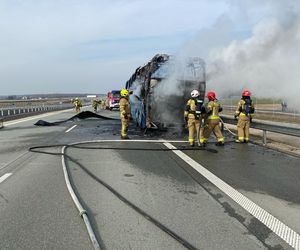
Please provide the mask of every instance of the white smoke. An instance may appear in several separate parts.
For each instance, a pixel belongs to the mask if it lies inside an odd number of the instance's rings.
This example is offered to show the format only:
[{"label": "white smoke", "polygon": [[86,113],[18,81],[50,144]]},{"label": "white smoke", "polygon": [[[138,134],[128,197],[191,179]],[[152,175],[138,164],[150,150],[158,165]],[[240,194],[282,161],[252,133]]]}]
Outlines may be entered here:
[{"label": "white smoke", "polygon": [[[292,0],[282,1],[263,0],[261,1],[239,1],[231,0],[230,3],[239,13],[240,17],[244,16],[251,25],[251,14],[260,11],[266,15],[253,25],[250,38],[233,40],[225,47],[216,46],[210,49],[207,58],[207,86],[208,90],[215,90],[219,97],[225,97],[229,95],[236,94],[240,95],[242,90],[246,88],[250,90],[255,97],[266,98],[274,98],[283,99],[288,102],[290,108],[296,108],[300,109],[300,72],[299,68],[300,56],[300,2]],[[212,27],[215,34],[225,32],[217,27]],[[191,44],[201,43],[199,35]],[[194,54],[199,55],[197,49],[189,48]],[[210,29],[210,37],[212,33]]]},{"label": "white smoke", "polygon": [[288,28],[275,19],[262,21],[254,27],[252,37],[243,41],[234,41],[227,47],[218,52],[214,52],[211,56],[211,64],[209,64],[208,73],[209,85],[214,88],[231,93],[238,89],[247,88],[251,89],[257,97],[274,97],[279,98],[288,97],[290,93],[299,93],[299,86],[300,76],[299,72],[300,44],[300,23],[298,17]]}]

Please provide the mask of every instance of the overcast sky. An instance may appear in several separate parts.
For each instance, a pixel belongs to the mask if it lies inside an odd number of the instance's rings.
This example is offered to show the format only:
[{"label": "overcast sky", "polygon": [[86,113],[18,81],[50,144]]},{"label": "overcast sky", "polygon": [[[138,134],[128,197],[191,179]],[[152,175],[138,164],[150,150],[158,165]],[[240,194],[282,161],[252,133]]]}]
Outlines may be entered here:
[{"label": "overcast sky", "polygon": [[200,56],[207,60],[217,51],[228,46],[234,41],[245,41],[253,36],[253,28],[262,20],[278,14],[273,12],[279,9],[275,2],[294,2],[281,0],[163,0],[0,0],[0,95],[38,93],[104,93],[111,89],[118,89],[124,87],[125,83],[137,67],[145,63],[158,53],[164,53],[173,54],[184,53],[195,56]]}]

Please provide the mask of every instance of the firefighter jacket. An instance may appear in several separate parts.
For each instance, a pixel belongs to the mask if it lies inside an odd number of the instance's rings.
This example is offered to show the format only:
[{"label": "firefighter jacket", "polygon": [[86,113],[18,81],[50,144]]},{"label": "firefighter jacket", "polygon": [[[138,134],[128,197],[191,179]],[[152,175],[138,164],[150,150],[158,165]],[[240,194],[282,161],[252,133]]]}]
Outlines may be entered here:
[{"label": "firefighter jacket", "polygon": [[203,106],[203,101],[199,99],[189,99],[186,105],[186,110],[185,108],[184,117],[187,119],[191,119],[189,118],[196,119],[201,119],[201,117],[205,110]]},{"label": "firefighter jacket", "polygon": [[251,114],[253,114],[255,110],[254,106],[251,99],[244,99],[242,98],[238,103],[235,114],[237,116],[250,116],[251,118]]},{"label": "firefighter jacket", "polygon": [[220,119],[219,115],[219,112],[223,111],[222,110],[222,108],[218,100],[213,100],[215,101],[209,101],[206,108],[207,115],[207,119],[210,120],[218,120]]},{"label": "firefighter jacket", "polygon": [[75,106],[78,107],[82,107],[81,101],[79,100],[75,100],[74,103]]},{"label": "firefighter jacket", "polygon": [[120,114],[121,118],[122,116],[124,117],[125,115],[129,116],[130,114],[130,107],[129,100],[126,98],[122,97],[120,100],[119,104],[120,106]]}]

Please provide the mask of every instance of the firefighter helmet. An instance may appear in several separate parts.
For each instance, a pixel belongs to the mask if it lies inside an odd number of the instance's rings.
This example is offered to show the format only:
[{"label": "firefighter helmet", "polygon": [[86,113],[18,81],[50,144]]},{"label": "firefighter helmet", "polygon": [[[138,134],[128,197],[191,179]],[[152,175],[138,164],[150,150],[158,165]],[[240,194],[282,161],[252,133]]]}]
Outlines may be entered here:
[{"label": "firefighter helmet", "polygon": [[248,90],[244,90],[242,94],[242,96],[249,96],[247,97],[251,96],[251,92]]},{"label": "firefighter helmet", "polygon": [[123,97],[127,97],[129,94],[128,90],[127,89],[123,89],[120,91],[120,95]]},{"label": "firefighter helmet", "polygon": [[199,97],[200,93],[198,90],[193,90],[191,93],[191,97],[194,98]]},{"label": "firefighter helmet", "polygon": [[216,95],[215,92],[211,92],[213,91],[207,93],[207,97],[209,101],[212,101],[216,99]]}]

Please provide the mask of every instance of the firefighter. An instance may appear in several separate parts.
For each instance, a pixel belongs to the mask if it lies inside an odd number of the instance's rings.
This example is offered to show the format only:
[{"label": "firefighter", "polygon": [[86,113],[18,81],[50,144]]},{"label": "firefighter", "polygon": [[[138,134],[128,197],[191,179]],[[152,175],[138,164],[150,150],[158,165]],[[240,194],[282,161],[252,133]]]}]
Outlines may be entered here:
[{"label": "firefighter", "polygon": [[249,90],[244,90],[242,94],[242,98],[241,99],[238,103],[236,111],[234,117],[236,119],[238,119],[237,128],[238,133],[238,137],[236,140],[237,143],[244,143],[242,142],[248,143],[249,141],[249,134],[250,124],[252,120],[252,114],[254,113],[255,109],[251,99],[251,94]]},{"label": "firefighter", "polygon": [[101,107],[101,110],[105,110],[105,105],[106,101],[103,99],[102,98],[100,103]]},{"label": "firefighter", "polygon": [[224,144],[224,138],[221,131],[219,124],[220,120],[219,114],[222,110],[222,108],[218,100],[217,100],[215,92],[207,92],[207,97],[209,101],[207,105],[206,106],[206,115],[205,124],[203,132],[203,138],[200,138],[200,141],[201,145],[205,146],[211,134],[212,131],[216,137],[217,141],[216,145],[219,146],[223,146]]},{"label": "firefighter", "polygon": [[96,112],[97,112],[99,102],[97,97],[96,99],[94,99],[92,105],[95,113]]},{"label": "firefighter", "polygon": [[73,101],[74,107],[75,105],[75,110],[76,112],[80,112],[81,106],[82,108],[81,100],[79,98],[75,98]]},{"label": "firefighter", "polygon": [[120,114],[122,126],[121,131],[121,139],[129,139],[127,133],[130,117],[130,108],[129,99],[128,101],[129,94],[128,90],[124,89],[123,88],[120,92],[121,98],[119,104],[120,102]]},{"label": "firefighter", "polygon": [[189,142],[190,146],[194,147],[194,135],[196,131],[196,139],[199,147],[200,145],[200,139],[202,136],[201,121],[202,123],[202,116],[205,110],[203,104],[203,100],[200,99],[200,92],[197,90],[193,90],[191,93],[191,98],[187,101],[186,108],[184,114],[185,121],[186,121],[189,132]]}]

